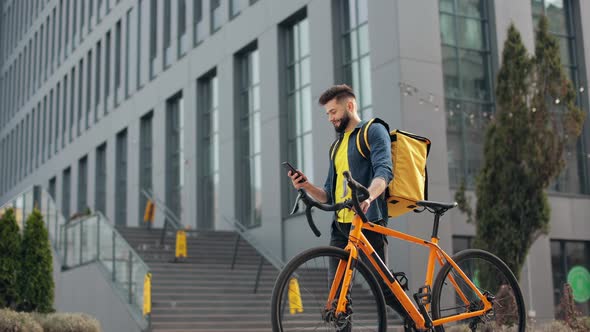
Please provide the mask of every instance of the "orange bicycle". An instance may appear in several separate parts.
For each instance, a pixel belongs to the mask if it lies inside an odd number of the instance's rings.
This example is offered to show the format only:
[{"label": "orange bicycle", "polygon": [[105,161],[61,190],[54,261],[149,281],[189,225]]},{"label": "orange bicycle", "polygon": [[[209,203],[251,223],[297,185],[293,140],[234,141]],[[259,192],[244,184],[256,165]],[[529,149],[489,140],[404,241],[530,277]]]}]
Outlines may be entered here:
[{"label": "orange bicycle", "polygon": [[[401,306],[401,314],[405,319],[404,325],[405,331],[445,331],[444,327],[466,325],[471,331],[482,330],[489,331],[509,326],[516,331],[524,332],[526,323],[524,300],[516,278],[504,262],[494,255],[485,251],[473,249],[464,250],[451,257],[438,246],[438,232],[440,217],[457,204],[428,201],[421,201],[416,204],[435,214],[431,240],[425,240],[369,222],[361,211],[353,218],[349,241],[345,249],[326,246],[310,249],[294,257],[279,274],[273,290],[271,316],[273,331],[387,331],[386,302],[384,298],[384,292],[395,298]],[[376,253],[362,232],[363,228],[388,236],[429,248],[425,282],[413,296],[414,303],[406,293],[404,282],[400,283],[398,275],[391,272]],[[367,189],[354,180],[348,172],[343,172],[352,193],[352,199],[333,205],[319,203],[300,188],[300,197],[306,205],[306,214],[310,227],[318,235],[311,213],[312,206],[327,211],[337,211],[348,207],[360,211],[359,203],[369,196]],[[436,262],[441,266],[434,279]]]}]

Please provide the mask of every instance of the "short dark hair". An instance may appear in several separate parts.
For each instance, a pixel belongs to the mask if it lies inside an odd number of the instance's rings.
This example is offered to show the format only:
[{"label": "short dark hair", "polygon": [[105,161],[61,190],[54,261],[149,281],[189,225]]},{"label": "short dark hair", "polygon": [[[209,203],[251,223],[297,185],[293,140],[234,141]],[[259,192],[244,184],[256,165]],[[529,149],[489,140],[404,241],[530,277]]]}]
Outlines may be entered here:
[{"label": "short dark hair", "polygon": [[341,84],[337,85],[331,87],[324,92],[322,94],[319,98],[319,104],[323,106],[335,98],[339,102],[344,98],[351,97],[357,99],[351,87],[345,84]]}]

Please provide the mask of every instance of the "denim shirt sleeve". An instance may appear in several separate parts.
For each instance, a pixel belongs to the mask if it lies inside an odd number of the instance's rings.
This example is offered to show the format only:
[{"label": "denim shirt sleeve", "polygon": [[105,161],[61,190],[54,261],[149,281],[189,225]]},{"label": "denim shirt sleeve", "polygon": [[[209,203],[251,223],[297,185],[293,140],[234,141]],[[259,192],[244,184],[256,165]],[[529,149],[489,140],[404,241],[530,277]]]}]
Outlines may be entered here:
[{"label": "denim shirt sleeve", "polygon": [[391,143],[389,134],[383,125],[378,124],[376,125],[370,125],[368,133],[368,139],[371,150],[370,156],[373,173],[373,178],[379,177],[384,179],[388,185],[393,177],[392,169],[391,148]]},{"label": "denim shirt sleeve", "polygon": [[334,166],[333,162],[329,157],[329,171],[324,186],[324,191],[326,192],[327,198],[327,204],[331,204],[333,203],[332,196],[333,187]]}]

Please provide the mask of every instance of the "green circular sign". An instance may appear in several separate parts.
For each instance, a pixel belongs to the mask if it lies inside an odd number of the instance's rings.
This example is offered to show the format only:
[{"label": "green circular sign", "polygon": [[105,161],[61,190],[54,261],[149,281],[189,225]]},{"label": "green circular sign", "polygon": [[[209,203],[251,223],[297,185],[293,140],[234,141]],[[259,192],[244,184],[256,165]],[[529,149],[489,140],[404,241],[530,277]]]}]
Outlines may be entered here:
[{"label": "green circular sign", "polygon": [[579,303],[583,303],[587,302],[590,298],[590,273],[585,267],[581,266],[574,266],[569,272],[567,277],[567,281],[571,286],[573,294],[574,300]]}]

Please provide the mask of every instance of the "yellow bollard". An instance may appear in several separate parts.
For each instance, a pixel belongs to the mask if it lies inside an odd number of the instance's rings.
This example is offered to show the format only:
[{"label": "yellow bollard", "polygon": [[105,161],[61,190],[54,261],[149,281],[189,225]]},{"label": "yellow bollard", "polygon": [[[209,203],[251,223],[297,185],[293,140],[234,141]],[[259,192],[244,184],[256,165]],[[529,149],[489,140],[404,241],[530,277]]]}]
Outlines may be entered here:
[{"label": "yellow bollard", "polygon": [[303,307],[301,297],[300,290],[298,282],[296,278],[291,278],[289,282],[288,293],[289,304],[290,310],[290,314],[293,315],[296,313],[303,313]]},{"label": "yellow bollard", "polygon": [[152,224],[153,224],[155,211],[155,207],[152,201],[150,200],[148,200],[146,204],[146,206],[144,214],[144,222],[149,222]]},{"label": "yellow bollard", "polygon": [[185,258],[187,257],[187,255],[186,232],[183,230],[178,230],[176,236],[176,246],[175,257],[178,258],[182,257]]},{"label": "yellow bollard", "polygon": [[143,299],[143,315],[145,316],[151,313],[151,278],[152,274],[147,272],[144,278]]}]

